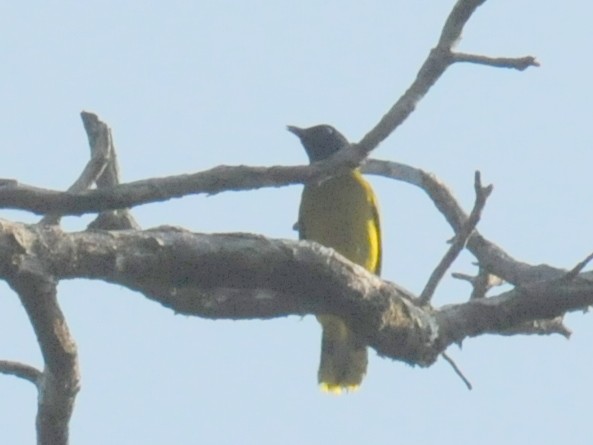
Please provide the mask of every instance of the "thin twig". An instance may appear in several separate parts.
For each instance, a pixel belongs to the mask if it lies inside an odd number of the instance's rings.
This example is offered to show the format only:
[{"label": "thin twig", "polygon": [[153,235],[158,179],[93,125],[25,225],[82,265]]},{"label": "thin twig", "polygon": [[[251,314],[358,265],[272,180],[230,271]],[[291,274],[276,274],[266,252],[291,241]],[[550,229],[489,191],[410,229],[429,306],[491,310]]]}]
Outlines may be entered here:
[{"label": "thin twig", "polygon": [[12,375],[21,378],[30,382],[37,386],[42,376],[42,372],[32,366],[19,362],[14,361],[0,360],[0,373],[8,375]]},{"label": "thin twig", "polygon": [[493,67],[514,69],[522,71],[530,67],[539,67],[540,65],[534,56],[527,56],[518,58],[498,57],[496,58],[480,55],[461,53],[454,52],[452,55],[454,62],[470,63],[483,65]]},{"label": "thin twig", "polygon": [[482,211],[485,205],[486,201],[492,190],[492,186],[482,187],[481,182],[480,172],[476,171],[474,185],[476,197],[474,207],[466,222],[456,234],[450,247],[440,262],[431,275],[419,298],[420,304],[427,304],[431,299],[438,284],[448,269],[465,246],[468,239],[477,225],[480,219]]},{"label": "thin twig", "polygon": [[469,299],[484,298],[489,290],[494,287],[501,285],[504,281],[499,277],[490,273],[484,268],[480,267],[477,276],[472,276],[461,273],[452,273],[452,277],[458,279],[469,282],[472,286],[472,292]]},{"label": "thin twig", "polygon": [[584,260],[580,262],[562,278],[563,280],[570,281],[574,279],[593,259],[593,253],[589,254]]},{"label": "thin twig", "polygon": [[464,375],[452,358],[449,357],[446,352],[442,352],[441,354],[444,359],[448,362],[453,369],[454,371],[460,378],[464,383],[468,389],[468,390],[472,390],[473,388],[471,383]]}]

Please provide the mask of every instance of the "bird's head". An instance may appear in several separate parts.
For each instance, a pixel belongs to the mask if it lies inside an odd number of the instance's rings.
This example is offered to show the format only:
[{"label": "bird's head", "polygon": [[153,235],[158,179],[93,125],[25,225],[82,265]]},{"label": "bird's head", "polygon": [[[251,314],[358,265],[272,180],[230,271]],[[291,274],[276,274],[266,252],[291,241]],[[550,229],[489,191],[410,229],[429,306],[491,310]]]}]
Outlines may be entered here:
[{"label": "bird's head", "polygon": [[299,138],[305,149],[311,163],[329,158],[338,151],[349,146],[348,140],[338,131],[330,125],[319,125],[308,128],[301,128],[293,126],[288,126],[287,129]]}]

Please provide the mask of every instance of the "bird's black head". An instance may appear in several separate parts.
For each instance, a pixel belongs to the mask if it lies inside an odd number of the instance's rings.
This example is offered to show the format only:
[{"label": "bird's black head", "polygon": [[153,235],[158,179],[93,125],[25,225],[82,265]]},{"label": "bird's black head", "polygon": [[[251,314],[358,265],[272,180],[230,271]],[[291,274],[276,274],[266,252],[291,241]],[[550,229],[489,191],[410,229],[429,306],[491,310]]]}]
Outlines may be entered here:
[{"label": "bird's black head", "polygon": [[301,141],[306,151],[311,163],[326,159],[338,151],[349,146],[348,140],[339,132],[331,126],[327,125],[319,125],[309,128],[300,128],[288,125],[287,129],[298,137]]}]

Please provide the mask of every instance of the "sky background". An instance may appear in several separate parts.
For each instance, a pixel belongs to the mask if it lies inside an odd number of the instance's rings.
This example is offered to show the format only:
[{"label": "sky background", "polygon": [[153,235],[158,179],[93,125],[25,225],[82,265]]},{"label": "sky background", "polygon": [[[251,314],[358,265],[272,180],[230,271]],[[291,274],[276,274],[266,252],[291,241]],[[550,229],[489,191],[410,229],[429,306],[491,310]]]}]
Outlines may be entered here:
[{"label": "sky background", "polygon": [[[195,172],[219,165],[292,165],[306,163],[305,152],[284,126],[331,123],[353,141],[360,140],[410,84],[423,60],[436,42],[454,1],[168,1],[0,2],[0,177],[62,191],[74,181],[90,156],[79,112],[96,112],[113,130],[123,181]],[[265,321],[212,321],[178,315],[123,287],[75,279],[59,285],[60,300],[79,348],[83,384],[71,423],[71,444],[154,444],[451,443],[496,444],[553,443],[590,444],[593,436],[589,414],[593,405],[593,315],[578,312],[565,319],[574,334],[569,341],[561,337],[478,337],[448,351],[475,386],[470,393],[443,360],[424,370],[371,355],[368,374],[360,391],[339,398],[319,392],[316,382],[321,330],[312,316]],[[495,184],[478,230],[520,261],[570,268],[593,251],[591,169],[593,162],[591,119],[593,64],[593,7],[588,1],[558,2],[491,0],[479,9],[465,29],[458,50],[496,56],[536,56],[542,67],[521,72],[462,64],[450,68],[401,127],[373,153],[373,157],[404,162],[437,174],[451,189],[468,212],[473,202],[473,174],[479,168],[484,184]],[[136,208],[133,212],[143,228],[176,224],[196,232],[252,232],[275,238],[293,238],[301,186],[191,197]],[[384,277],[419,293],[444,252],[453,232],[423,193],[410,185],[371,177],[380,200],[384,238]],[[0,374],[0,443],[33,444],[36,392],[30,383]],[[42,361],[30,326],[15,294],[5,285],[0,286],[0,357],[41,366]],[[436,306],[467,300],[470,286],[447,277],[434,295]],[[474,274],[473,258],[466,253],[453,265],[453,271]],[[92,216],[64,219],[65,229],[82,231]],[[1,211],[0,218],[31,222],[39,218],[23,212]]]}]

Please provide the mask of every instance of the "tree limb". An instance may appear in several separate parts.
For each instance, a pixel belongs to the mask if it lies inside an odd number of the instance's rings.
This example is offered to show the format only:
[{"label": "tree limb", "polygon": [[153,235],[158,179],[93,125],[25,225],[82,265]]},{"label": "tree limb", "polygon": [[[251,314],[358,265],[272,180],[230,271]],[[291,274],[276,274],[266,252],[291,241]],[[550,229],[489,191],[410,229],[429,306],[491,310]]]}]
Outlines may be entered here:
[{"label": "tree limb", "polygon": [[132,207],[149,203],[159,202],[194,194],[206,194],[211,195],[226,191],[245,191],[268,187],[278,187],[303,183],[321,178],[340,167],[341,163],[334,158],[314,165],[286,167],[282,166],[266,167],[228,166],[222,165],[202,172],[136,181],[107,188],[77,192],[61,192],[20,184],[12,185],[8,181],[6,186],[0,188],[0,208],[18,209],[40,214],[55,212],[64,215],[79,215]]},{"label": "tree limb", "polygon": [[22,363],[14,361],[0,360],[0,373],[11,375],[21,378],[30,382],[37,386],[38,386],[42,375],[41,371],[32,366]]},{"label": "tree limb", "polygon": [[[362,168],[363,173],[374,174],[405,182],[421,188],[429,197],[456,234],[467,222],[469,217],[463,210],[447,187],[434,175],[413,167],[395,162],[374,160],[366,160]],[[565,276],[566,271],[546,265],[533,266],[515,259],[492,242],[482,237],[478,230],[474,230],[467,240],[466,247],[478,260],[482,268],[512,284],[516,285]]]},{"label": "tree limb", "polygon": [[[206,193],[212,194],[224,190],[247,190],[267,186],[280,186],[304,182],[321,174],[336,164],[335,158],[308,166],[282,167],[235,167],[223,166],[191,175],[182,175],[139,181],[104,189],[75,193],[50,191],[23,186],[8,186],[0,189],[0,206],[38,212],[50,212],[55,209],[62,214],[80,214],[136,205],[164,200],[189,194]],[[468,217],[446,186],[433,175],[416,168],[395,162],[368,160],[362,168],[363,172],[380,175],[419,186],[427,194],[455,232],[461,230]],[[478,259],[482,267],[513,285],[544,279],[554,272],[558,277],[564,275],[565,271],[544,265],[536,267],[516,260],[493,243],[485,239],[475,230],[467,241],[467,247]]]},{"label": "tree limb", "polygon": [[539,67],[540,65],[538,61],[532,56],[528,56],[517,58],[499,57],[495,58],[481,55],[470,54],[456,52],[452,53],[454,62],[478,64],[493,67],[514,69],[522,71],[530,67]]},{"label": "tree limb", "polygon": [[419,298],[420,304],[426,304],[430,301],[439,282],[465,246],[468,239],[476,227],[480,219],[482,211],[485,205],[486,201],[492,190],[492,186],[482,187],[480,173],[476,171],[474,187],[476,196],[474,207],[467,220],[456,234],[450,247],[440,262],[431,275]]},{"label": "tree limb", "polygon": [[329,249],[315,243],[268,239],[260,236],[244,234],[204,235],[171,228],[160,228],[144,231],[85,232],[71,233],[0,221],[0,277],[4,278],[14,257],[24,248],[14,245],[14,239],[25,240],[25,251],[45,268],[51,268],[56,279],[93,278],[119,284],[138,291],[178,313],[216,319],[269,318],[293,315],[328,313],[340,316],[381,355],[421,366],[430,366],[447,346],[468,337],[490,333],[499,333],[531,320],[550,319],[571,310],[581,309],[593,303],[593,282],[585,273],[568,282],[554,277],[489,298],[477,299],[439,309],[419,306],[416,296],[395,283],[384,281]]},{"label": "tree limb", "polygon": [[460,37],[464,26],[475,11],[486,0],[459,0],[452,10],[447,19],[436,47],[431,50],[427,58],[419,70],[413,83],[373,128],[352,148],[360,154],[360,159],[363,159],[395,130],[415,110],[416,106],[446,70],[454,61],[451,50]]},{"label": "tree limb", "polygon": [[[119,184],[119,169],[110,128],[94,114],[82,111],[81,116],[88,138],[91,151],[91,158],[76,181],[68,188],[68,192],[78,192],[88,190],[94,183],[99,188],[108,188]],[[98,217],[89,227],[96,229],[119,229],[140,228],[126,208],[102,212]],[[54,212],[45,215],[39,223],[43,225],[50,225],[59,224],[62,214]]]},{"label": "tree limb", "polygon": [[[98,189],[103,189],[119,185],[120,181],[119,172],[119,166],[117,162],[117,156],[112,136],[111,130],[106,123],[100,121],[97,115],[82,111],[81,116],[90,146],[92,158],[99,157],[107,161],[106,166],[96,178],[95,182]],[[101,212],[96,219],[89,225],[89,229],[119,230],[128,229],[139,229],[140,227],[135,220],[127,208],[123,208],[104,212]]]},{"label": "tree limb", "polygon": [[500,286],[504,282],[501,278],[489,273],[484,268],[479,268],[478,274],[476,276],[472,276],[461,273],[452,273],[452,277],[458,279],[469,282],[472,286],[472,292],[469,298],[471,299],[480,298],[485,298],[488,291],[495,286]]},{"label": "tree limb", "polygon": [[64,445],[68,444],[69,422],[73,409],[75,397],[79,389],[79,374],[76,347],[67,327],[66,321],[57,301],[57,283],[48,272],[51,268],[41,263],[35,251],[40,240],[37,235],[44,232],[52,234],[51,230],[37,226],[36,232],[18,231],[2,232],[2,248],[7,250],[0,261],[2,276],[18,295],[24,307],[35,333],[45,364],[44,371],[35,377],[39,393],[36,426],[39,445]]}]

